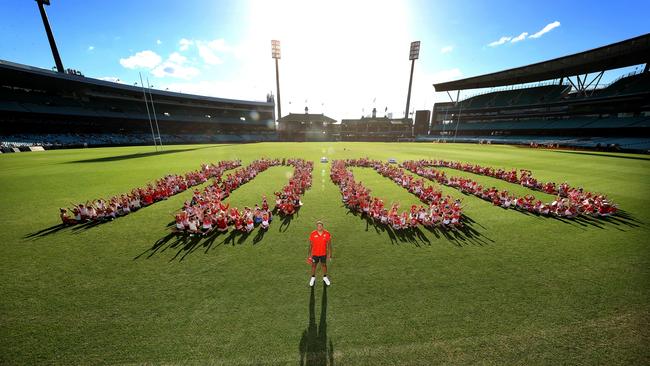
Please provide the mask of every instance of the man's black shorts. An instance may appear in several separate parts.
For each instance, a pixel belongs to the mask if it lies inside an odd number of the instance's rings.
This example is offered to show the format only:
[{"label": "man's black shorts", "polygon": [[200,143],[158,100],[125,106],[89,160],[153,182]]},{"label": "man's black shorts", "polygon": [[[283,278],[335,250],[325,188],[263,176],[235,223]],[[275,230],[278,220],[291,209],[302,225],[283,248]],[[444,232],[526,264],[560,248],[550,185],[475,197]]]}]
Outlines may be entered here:
[{"label": "man's black shorts", "polygon": [[326,263],[326,256],[312,256],[312,262],[315,263]]}]

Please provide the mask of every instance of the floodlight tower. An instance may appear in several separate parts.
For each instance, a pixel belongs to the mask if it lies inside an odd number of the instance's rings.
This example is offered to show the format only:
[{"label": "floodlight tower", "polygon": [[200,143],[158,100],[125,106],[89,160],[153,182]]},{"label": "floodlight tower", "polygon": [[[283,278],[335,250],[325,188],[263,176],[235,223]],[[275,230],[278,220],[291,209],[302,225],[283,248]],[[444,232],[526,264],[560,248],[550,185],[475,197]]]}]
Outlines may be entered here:
[{"label": "floodlight tower", "polygon": [[44,6],[46,5],[49,6],[50,4],[50,0],[36,0],[47,35],[48,39],[56,65],[57,71],[64,74],[64,69],[55,41],[49,22],[47,16]]},{"label": "floodlight tower", "polygon": [[410,75],[408,91],[406,104],[405,117],[403,118],[408,118],[410,103],[412,83],[413,74],[414,68],[414,64],[415,60],[419,58],[420,41],[411,42],[410,49],[409,60],[412,60]]},{"label": "floodlight tower", "polygon": [[279,66],[278,61],[281,57],[280,48],[280,40],[272,40],[272,58],[275,59],[276,78],[276,82],[277,106],[278,114],[277,119],[280,119],[282,117],[281,112],[281,100],[280,93],[279,70]]}]

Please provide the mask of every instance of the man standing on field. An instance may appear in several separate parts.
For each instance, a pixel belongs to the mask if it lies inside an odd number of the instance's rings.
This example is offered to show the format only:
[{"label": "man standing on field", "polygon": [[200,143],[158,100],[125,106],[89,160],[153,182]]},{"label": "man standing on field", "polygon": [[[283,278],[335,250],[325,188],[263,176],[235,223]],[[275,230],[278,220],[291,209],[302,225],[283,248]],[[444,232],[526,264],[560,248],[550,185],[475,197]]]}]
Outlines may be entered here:
[{"label": "man standing on field", "polygon": [[313,287],[315,283],[316,277],[315,277],[317,265],[320,261],[323,275],[323,281],[328,287],[331,283],[327,275],[327,261],[332,259],[332,249],[330,233],[324,229],[323,223],[321,221],[317,221],[317,229],[310,234],[309,240],[308,255],[307,262],[311,264],[312,268],[309,286]]}]

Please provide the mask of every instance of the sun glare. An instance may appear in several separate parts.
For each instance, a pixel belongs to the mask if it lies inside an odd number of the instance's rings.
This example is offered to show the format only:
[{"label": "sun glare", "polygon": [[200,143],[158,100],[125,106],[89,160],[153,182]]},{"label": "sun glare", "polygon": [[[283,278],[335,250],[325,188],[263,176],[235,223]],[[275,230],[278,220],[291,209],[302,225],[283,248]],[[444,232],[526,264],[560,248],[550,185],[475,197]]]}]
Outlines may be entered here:
[{"label": "sun glare", "polygon": [[[385,85],[402,85],[408,76],[408,46],[411,41],[408,10],[404,2],[339,1],[317,2],[313,1],[297,2],[280,1],[274,2],[259,1],[250,3],[249,16],[249,30],[245,44],[257,55],[248,59],[255,63],[250,69],[265,70],[259,76],[269,79],[271,65],[269,39],[278,39],[282,41],[281,80],[284,89],[283,102],[286,112],[302,112],[307,105],[313,111],[357,116],[365,104],[367,113],[375,103],[381,111],[386,107],[399,114],[406,91],[398,88],[385,88]],[[368,96],[367,100],[358,101],[359,94]],[[310,95],[305,102],[304,95]],[[394,101],[401,103],[388,105]],[[393,70],[390,74],[384,70]]]}]

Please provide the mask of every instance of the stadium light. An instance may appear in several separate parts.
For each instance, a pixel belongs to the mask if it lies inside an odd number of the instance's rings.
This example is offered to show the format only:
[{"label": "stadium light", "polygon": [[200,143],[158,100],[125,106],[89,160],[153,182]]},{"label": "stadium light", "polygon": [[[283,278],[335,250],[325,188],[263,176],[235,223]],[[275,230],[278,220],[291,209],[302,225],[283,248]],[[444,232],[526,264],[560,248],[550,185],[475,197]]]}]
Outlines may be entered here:
[{"label": "stadium light", "polygon": [[280,40],[271,40],[272,50],[272,57],[275,61],[276,73],[276,83],[277,105],[278,115],[276,120],[282,118],[281,109],[280,85],[279,80],[279,66],[278,61],[281,57],[280,46]]},{"label": "stadium light", "polygon": [[420,41],[413,41],[415,42],[411,42],[410,52],[409,56],[409,60],[415,60],[419,58],[420,45]]},{"label": "stadium light", "polygon": [[408,118],[409,112],[412,85],[412,81],[414,68],[414,64],[415,60],[419,58],[420,45],[420,41],[412,41],[410,47],[409,60],[411,60],[411,68],[409,82],[407,97],[405,113],[404,118]]},{"label": "stadium light", "polygon": [[271,41],[272,45],[272,58],[276,59],[280,59],[281,58],[280,45],[280,41],[278,40],[273,40]]},{"label": "stadium light", "polygon": [[44,6],[46,5],[49,6],[50,4],[50,0],[36,0],[39,8],[40,13],[46,32],[56,66],[58,72],[63,73],[65,72],[55,41],[47,16]]}]

